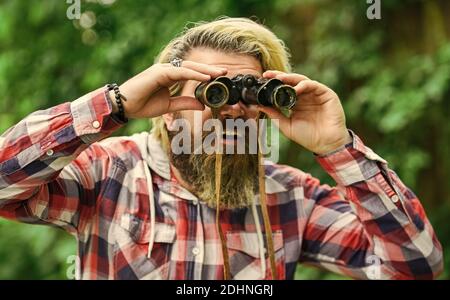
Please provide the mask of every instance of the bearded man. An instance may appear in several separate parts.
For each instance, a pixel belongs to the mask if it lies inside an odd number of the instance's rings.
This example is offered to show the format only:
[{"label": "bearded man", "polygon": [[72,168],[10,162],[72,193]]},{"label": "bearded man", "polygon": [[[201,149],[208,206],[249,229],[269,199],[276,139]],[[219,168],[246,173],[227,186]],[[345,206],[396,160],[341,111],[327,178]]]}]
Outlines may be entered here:
[{"label": "bearded man", "polygon": [[[303,75],[290,72],[288,49],[268,28],[246,18],[223,18],[187,29],[164,48],[154,65],[120,85],[108,85],[71,102],[33,113],[5,132],[0,139],[0,216],[27,223],[55,225],[63,228],[78,238],[78,278],[88,279],[293,279],[298,262],[307,263],[355,278],[403,279],[436,277],[442,271],[442,249],[418,199],[388,167],[386,161],[365,146],[360,138],[346,127],[344,112],[338,96],[328,87]],[[198,134],[205,139],[207,133],[194,124],[198,118],[201,125],[212,118],[219,121],[256,119],[263,114],[278,121],[279,129],[287,138],[314,153],[318,162],[336,181],[337,187],[324,186],[314,177],[293,167],[259,160],[257,154],[174,153],[173,146],[179,120],[189,125],[191,138]],[[239,102],[211,110],[194,96],[198,84],[222,76],[232,78],[239,74],[249,74],[258,78],[277,79],[294,88],[298,101],[287,115],[274,107]],[[154,118],[152,131],[125,137],[106,138],[127,122],[129,118]],[[237,143],[237,132],[231,131],[215,141],[214,146]]]}]

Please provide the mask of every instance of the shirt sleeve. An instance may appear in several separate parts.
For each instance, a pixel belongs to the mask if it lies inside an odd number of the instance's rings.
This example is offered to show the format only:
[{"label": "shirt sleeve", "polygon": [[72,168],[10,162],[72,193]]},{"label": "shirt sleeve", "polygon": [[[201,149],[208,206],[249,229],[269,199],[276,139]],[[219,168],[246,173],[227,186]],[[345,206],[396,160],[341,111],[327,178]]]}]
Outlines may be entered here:
[{"label": "shirt sleeve", "polygon": [[94,204],[96,191],[108,165],[108,155],[98,146],[91,144],[106,137],[124,124],[111,117],[112,108],[105,89],[101,88],[83,96],[75,101],[61,104],[54,107],[31,114],[0,136],[0,216],[21,222],[56,225],[64,228],[75,234],[80,226],[88,220]]},{"label": "shirt sleeve", "polygon": [[355,278],[378,279],[427,279],[434,278],[443,270],[442,248],[419,200],[411,190],[405,186],[396,174],[388,168],[387,162],[376,154],[361,141],[352,131],[353,142],[334,152],[324,156],[317,156],[317,160],[324,169],[337,183],[337,188],[322,184],[316,179],[308,175],[304,183],[305,189],[305,197],[315,202],[306,226],[300,260],[339,273]]}]

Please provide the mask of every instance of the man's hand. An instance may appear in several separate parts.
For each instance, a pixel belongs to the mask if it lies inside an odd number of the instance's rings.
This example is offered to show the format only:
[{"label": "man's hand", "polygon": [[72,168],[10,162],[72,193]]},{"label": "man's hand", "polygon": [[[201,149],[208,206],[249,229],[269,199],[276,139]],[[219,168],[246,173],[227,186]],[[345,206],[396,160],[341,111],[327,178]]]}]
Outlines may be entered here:
[{"label": "man's hand", "polygon": [[[184,96],[170,96],[169,87],[180,81],[194,80],[199,81],[207,81],[214,77],[220,76],[226,74],[226,69],[190,61],[183,61],[181,67],[174,67],[169,63],[155,64],[127,81],[120,86],[120,91],[128,101],[122,101],[126,118],[150,118],[162,115],[166,113],[174,112],[182,110],[202,110],[206,107],[194,97]],[[117,106],[113,100],[113,112],[117,112]],[[110,98],[114,100],[114,92],[110,91]]]},{"label": "man's hand", "polygon": [[319,155],[327,154],[352,141],[351,137],[346,127],[345,120],[345,115],[341,104],[339,98],[335,92],[323,84],[312,80],[303,75],[292,73],[286,73],[278,71],[266,71],[263,75],[264,78],[276,78],[282,81],[286,84],[293,86],[296,91],[298,99],[297,103],[292,109],[291,117],[286,117],[279,111],[272,107],[258,106],[258,110],[267,114],[270,119],[279,119],[279,127],[283,134],[293,141],[311,151]]}]

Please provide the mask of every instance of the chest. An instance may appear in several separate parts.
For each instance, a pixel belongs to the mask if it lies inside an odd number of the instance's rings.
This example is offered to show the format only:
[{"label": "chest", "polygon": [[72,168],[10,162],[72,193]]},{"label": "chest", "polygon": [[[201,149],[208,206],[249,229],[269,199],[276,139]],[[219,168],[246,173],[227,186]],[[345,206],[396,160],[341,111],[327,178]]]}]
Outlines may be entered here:
[{"label": "chest", "polygon": [[[197,199],[184,199],[171,190],[161,186],[160,178],[153,178],[150,190],[145,178],[137,178],[132,184],[120,185],[111,182],[105,189],[105,200],[99,208],[99,213],[91,229],[89,237],[80,242],[80,256],[82,263],[82,278],[137,279],[222,279],[223,273],[222,247],[217,232],[215,210],[208,207]],[[242,209],[222,211],[220,217],[221,225],[226,237],[226,247],[230,260],[231,273],[234,279],[259,279],[270,278],[269,261],[266,248],[266,238],[259,205]],[[299,201],[292,201],[287,193],[268,195],[269,203],[278,203],[268,207],[272,227],[277,269],[280,279],[293,278],[295,269],[301,249],[302,234],[304,226],[302,216],[304,209]],[[150,201],[153,201],[155,223],[151,222]],[[126,177],[122,177],[122,182],[126,182]],[[148,257],[150,244],[152,249]]]}]

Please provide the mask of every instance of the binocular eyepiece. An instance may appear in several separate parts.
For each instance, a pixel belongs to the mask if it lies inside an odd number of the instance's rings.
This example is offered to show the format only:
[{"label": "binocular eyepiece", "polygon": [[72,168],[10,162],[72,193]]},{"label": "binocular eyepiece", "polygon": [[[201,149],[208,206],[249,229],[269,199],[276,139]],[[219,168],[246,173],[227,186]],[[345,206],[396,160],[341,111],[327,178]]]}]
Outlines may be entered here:
[{"label": "binocular eyepiece", "polygon": [[281,109],[289,109],[293,107],[297,100],[296,92],[292,86],[284,84],[281,80],[275,79],[257,78],[252,75],[244,75],[240,74],[232,78],[229,78],[224,76],[218,77],[210,81],[200,83],[195,90],[195,97],[204,104],[212,108],[219,108],[226,104],[232,105],[242,101],[247,104],[258,104],[266,106],[272,106]]}]

